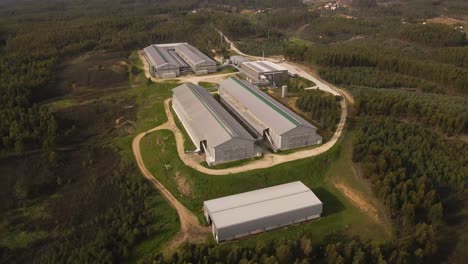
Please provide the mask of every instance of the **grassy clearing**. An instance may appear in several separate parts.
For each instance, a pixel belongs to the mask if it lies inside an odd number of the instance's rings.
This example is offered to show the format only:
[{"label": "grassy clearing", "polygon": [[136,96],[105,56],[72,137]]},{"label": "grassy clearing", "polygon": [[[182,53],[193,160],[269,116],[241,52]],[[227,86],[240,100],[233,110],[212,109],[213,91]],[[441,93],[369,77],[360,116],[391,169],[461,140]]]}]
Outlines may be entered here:
[{"label": "grassy clearing", "polygon": [[[181,201],[189,208],[194,211],[199,211],[201,205],[204,200],[256,189],[297,180],[303,180],[305,184],[313,188],[322,185],[324,172],[331,161],[339,152],[336,148],[325,155],[320,156],[315,159],[307,159],[298,161],[293,164],[283,164],[271,168],[223,176],[213,176],[204,174],[185,166],[179,158],[177,153],[173,134],[170,131],[162,130],[149,135],[142,139],[141,147],[145,163],[150,171],[174,193],[178,194],[177,183],[173,180],[176,172],[186,175],[190,175],[192,182],[194,197],[187,197],[181,196]],[[273,175],[282,175],[276,177]]]},{"label": "grassy clearing", "polygon": [[[281,237],[296,237],[300,234],[307,233],[318,239],[322,238],[326,235],[339,230],[347,230],[351,233],[361,235],[365,238],[385,239],[389,237],[368,216],[353,205],[334,186],[327,178],[331,167],[346,153],[341,145],[336,146],[328,152],[313,158],[282,164],[266,169],[250,171],[243,173],[220,176],[206,175],[185,166],[180,160],[177,154],[173,135],[170,131],[162,130],[146,136],[141,142],[142,154],[147,167],[180,201],[201,218],[201,207],[204,200],[210,199],[299,180],[311,188],[324,203],[324,213],[322,219],[266,233],[228,244],[249,244],[259,240],[266,240],[277,239]],[[181,193],[174,178],[177,173],[187,176],[191,189],[191,196],[186,196]]]},{"label": "grassy clearing", "polygon": [[141,85],[136,88],[138,112],[137,113],[137,132],[141,132],[145,131],[162,124],[167,121],[167,117],[164,110],[164,100],[172,95],[171,90],[177,86],[179,82],[171,81],[172,82],[158,83],[154,83],[149,86]]},{"label": "grassy clearing", "polygon": [[132,53],[131,51],[130,58],[132,62],[132,65],[135,66],[140,69],[143,70],[144,68],[143,62],[139,59],[138,51],[133,51]]},{"label": "grassy clearing", "polygon": [[224,67],[222,70],[212,74],[208,74],[211,75],[216,75],[220,74],[231,73],[238,72],[238,70],[236,68],[232,67]]},{"label": "grassy clearing", "polygon": [[219,84],[218,83],[208,82],[200,82],[197,84],[203,87],[209,91],[212,92],[217,92],[219,88]]},{"label": "grassy clearing", "polygon": [[207,82],[201,81],[203,82],[199,82],[198,84],[203,87],[206,88],[210,88],[216,87],[220,86],[216,83],[211,82]]},{"label": "grassy clearing", "polygon": [[299,45],[310,46],[314,43],[313,42],[300,38],[294,37],[292,37],[288,40],[293,43]]},{"label": "grassy clearing", "polygon": [[193,151],[197,149],[197,146],[195,146],[189,135],[187,131],[180,120],[175,112],[172,107],[172,101],[170,110],[174,118],[175,123],[178,128],[181,132],[183,136],[184,140],[184,150],[187,151]]},{"label": "grassy clearing", "polygon": [[202,162],[201,165],[208,168],[215,169],[223,169],[241,166],[244,165],[245,165],[253,161],[261,159],[263,157],[253,157],[251,158],[250,158],[234,161],[224,163],[216,165],[209,166],[207,163],[208,162]]}]

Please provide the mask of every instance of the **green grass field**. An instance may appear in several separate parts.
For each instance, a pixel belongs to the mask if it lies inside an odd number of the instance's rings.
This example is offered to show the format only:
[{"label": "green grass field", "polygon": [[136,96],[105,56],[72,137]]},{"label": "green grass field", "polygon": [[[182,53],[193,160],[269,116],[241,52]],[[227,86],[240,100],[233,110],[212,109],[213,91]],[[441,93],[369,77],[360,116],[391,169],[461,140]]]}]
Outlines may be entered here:
[{"label": "green grass field", "polygon": [[[286,229],[292,231],[286,231],[282,229],[252,237],[254,239],[273,239],[278,236],[286,236],[297,237],[298,233],[308,232],[314,237],[322,237],[335,231],[345,230],[351,234],[360,235],[366,238],[371,238],[381,240],[388,238],[388,234],[369,217],[351,204],[333,185],[327,178],[336,162],[340,160],[342,155],[346,154],[342,146],[338,146],[326,153],[316,157],[278,165],[271,168],[223,176],[214,176],[201,173],[185,166],[180,160],[177,154],[173,134],[169,131],[163,129],[147,136],[141,141],[142,154],[147,167],[180,201],[201,218],[201,212],[202,202],[205,200],[299,180],[311,188],[324,203],[324,210],[323,217],[319,220],[309,222],[303,225],[294,226]],[[182,194],[175,179],[175,174],[184,177],[191,187],[189,196]],[[243,239],[238,243],[249,243],[250,239]]]},{"label": "green grass field", "polygon": [[172,101],[171,103],[171,110],[170,108],[172,115],[173,115],[176,126],[178,127],[182,134],[184,139],[184,150],[187,151],[192,151],[196,150],[197,147],[194,144],[190,138],[182,123],[175,112],[172,108]]},{"label": "green grass field", "polygon": [[220,86],[216,83],[210,82],[206,82],[202,81],[197,84],[205,88],[214,88]]}]

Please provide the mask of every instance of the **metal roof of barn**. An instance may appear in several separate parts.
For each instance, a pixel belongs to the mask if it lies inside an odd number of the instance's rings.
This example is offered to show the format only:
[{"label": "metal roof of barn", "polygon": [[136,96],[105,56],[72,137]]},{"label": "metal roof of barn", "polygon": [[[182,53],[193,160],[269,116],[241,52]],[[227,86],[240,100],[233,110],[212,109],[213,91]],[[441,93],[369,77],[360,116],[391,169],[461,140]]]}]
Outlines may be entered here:
[{"label": "metal roof of barn", "polygon": [[244,65],[249,67],[255,70],[256,72],[261,73],[273,72],[280,71],[286,71],[288,70],[279,65],[269,61],[249,61],[247,62],[243,62]]},{"label": "metal roof of barn", "polygon": [[299,126],[311,128],[315,128],[315,127],[285,106],[278,102],[273,98],[263,92],[257,87],[252,85],[246,81],[231,77],[231,78],[225,80],[220,83],[221,88],[227,91],[232,96],[236,98],[251,112],[260,119],[267,127],[276,131],[280,135],[281,135]]},{"label": "metal roof of barn", "polygon": [[217,228],[226,227],[272,216],[316,205],[323,204],[312,191],[300,181],[289,183],[224,197],[216,199],[205,201],[204,206],[209,213],[212,220]]},{"label": "metal roof of barn", "polygon": [[224,143],[234,138],[238,138],[251,141],[254,141],[253,137],[220,105],[206,89],[192,83],[185,83],[172,90],[178,100],[189,117],[190,126],[198,138],[202,140],[207,140],[208,144],[215,147]]},{"label": "metal roof of barn", "polygon": [[157,69],[164,66],[169,65],[175,68],[176,67],[188,67],[188,65],[176,54],[171,50],[165,46],[163,47],[158,46],[160,45],[150,45],[144,49],[144,51],[149,60],[153,67],[157,68]]},{"label": "metal roof of barn", "polygon": [[238,63],[245,62],[249,62],[250,60],[243,56],[239,55],[232,55],[234,56],[230,56],[230,58],[232,61],[236,61]]},{"label": "metal roof of barn", "polygon": [[178,53],[183,53],[185,56],[192,64],[197,65],[208,62],[210,64],[216,65],[216,62],[214,61],[195,47],[187,43],[180,43],[174,46]]}]

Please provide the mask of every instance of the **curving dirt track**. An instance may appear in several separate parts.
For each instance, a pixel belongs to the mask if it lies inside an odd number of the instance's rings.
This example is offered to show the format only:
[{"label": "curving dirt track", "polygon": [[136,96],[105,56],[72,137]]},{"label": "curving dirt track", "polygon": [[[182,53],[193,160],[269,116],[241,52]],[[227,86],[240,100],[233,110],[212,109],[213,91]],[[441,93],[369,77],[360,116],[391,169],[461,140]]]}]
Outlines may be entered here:
[{"label": "curving dirt track", "polygon": [[137,163],[144,177],[148,179],[153,185],[163,196],[167,200],[171,206],[175,208],[179,216],[181,227],[179,232],[169,243],[168,248],[169,250],[173,249],[185,241],[198,242],[204,241],[211,228],[201,225],[198,221],[197,217],[177,200],[168,189],[157,180],[145,166],[141,155],[140,146],[140,141],[144,136],[157,130],[165,129],[169,129],[169,124],[166,123],[162,125],[142,133],[141,133],[134,138],[132,144],[132,149]]}]

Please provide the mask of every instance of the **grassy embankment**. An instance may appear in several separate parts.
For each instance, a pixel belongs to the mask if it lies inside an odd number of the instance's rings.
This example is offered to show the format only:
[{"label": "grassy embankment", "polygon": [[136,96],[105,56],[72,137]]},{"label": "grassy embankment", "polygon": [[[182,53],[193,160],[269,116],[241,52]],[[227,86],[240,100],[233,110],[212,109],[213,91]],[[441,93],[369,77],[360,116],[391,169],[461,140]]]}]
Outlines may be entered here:
[{"label": "grassy embankment", "polygon": [[[248,243],[257,239],[266,240],[282,237],[294,237],[302,233],[307,233],[318,239],[322,238],[326,235],[344,229],[352,235],[360,235],[366,238],[382,240],[388,237],[387,233],[369,217],[349,202],[334,186],[332,179],[349,177],[349,173],[344,173],[348,167],[349,153],[343,146],[338,146],[326,153],[317,157],[279,165],[271,168],[223,176],[206,175],[185,166],[180,160],[175,150],[175,144],[173,134],[168,131],[159,131],[145,137],[142,141],[142,153],[146,166],[164,185],[190,209],[201,217],[200,209],[204,200],[289,182],[299,180],[303,182],[314,191],[324,204],[324,214],[320,220],[309,222],[305,224],[291,227],[286,230],[282,229],[255,236],[240,243]],[[183,177],[190,187],[189,195],[183,194],[174,176]],[[362,184],[356,178],[345,179],[358,187]],[[338,172],[343,175],[334,174]]]}]

